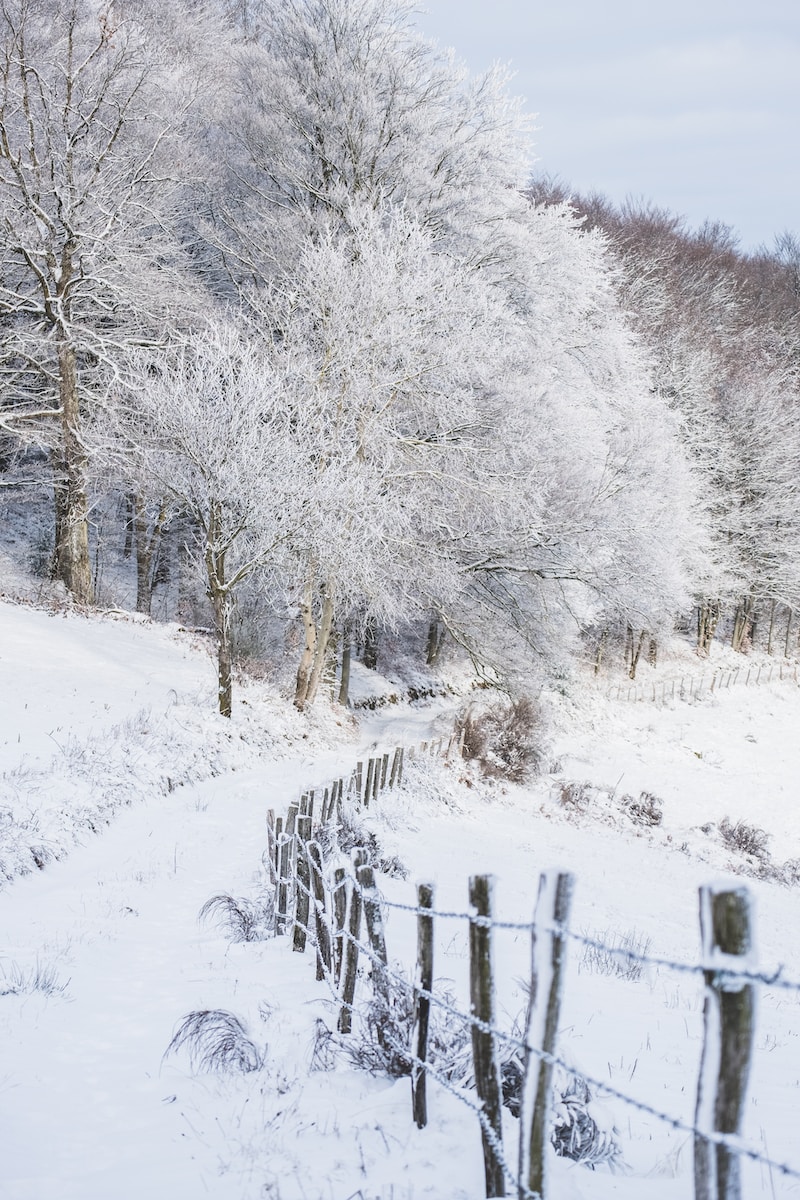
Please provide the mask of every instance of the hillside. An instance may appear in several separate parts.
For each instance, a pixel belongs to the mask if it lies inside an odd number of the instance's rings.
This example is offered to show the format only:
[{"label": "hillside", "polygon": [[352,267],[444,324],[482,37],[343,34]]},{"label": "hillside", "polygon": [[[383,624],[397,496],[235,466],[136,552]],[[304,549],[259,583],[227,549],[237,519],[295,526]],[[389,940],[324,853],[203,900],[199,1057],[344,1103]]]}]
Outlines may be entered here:
[{"label": "hillside", "polygon": [[[255,901],[264,894],[265,814],[350,769],[372,748],[414,743],[450,727],[451,717],[436,707],[388,706],[354,724],[346,713],[322,705],[303,718],[264,684],[247,684],[231,724],[213,713],[214,671],[201,637],[135,619],[52,614],[3,602],[0,607],[3,691],[3,861],[7,875],[25,865],[29,872],[0,889],[0,1025],[5,1046],[0,1084],[4,1153],[0,1196],[15,1200],[125,1200],[142,1197],[299,1200],[410,1200],[481,1197],[483,1173],[477,1120],[456,1095],[432,1084],[429,1127],[419,1132],[411,1121],[409,1083],[354,1069],[344,1053],[323,1054],[318,1022],[336,1025],[326,986],[315,982],[312,956],[293,954],[287,937],[235,944],[218,924],[197,922],[202,904],[223,892]],[[796,791],[800,690],[791,682],[716,692],[697,702],[631,703],[606,699],[607,682],[575,676],[550,700],[555,724],[551,771],[528,788],[483,783],[473,767],[417,758],[399,791],[384,793],[362,823],[409,875],[380,876],[380,889],[392,903],[414,903],[413,881],[434,880],[437,909],[465,913],[470,873],[494,873],[498,914],[511,922],[529,921],[541,869],[570,869],[577,878],[571,928],[580,935],[628,945],[679,963],[698,963],[697,886],[719,876],[773,875],[746,880],[756,897],[759,966],[800,978],[800,894],[783,863],[800,856]],[[702,979],[654,966],[625,979],[578,942],[572,945],[559,1051],[576,1069],[685,1122],[692,1122],[702,1031]],[[616,1100],[597,1098],[592,1109],[598,1126],[619,1144],[621,1170],[590,1170],[553,1156],[555,1200],[642,1196],[679,1200],[692,1187],[689,1137]],[[795,992],[763,988],[744,1140],[774,1160],[791,1159],[795,1144],[792,1116],[800,1069]],[[245,1075],[198,1072],[185,1052],[165,1053],[182,1016],[208,1008],[230,1011],[243,1020],[263,1065]],[[525,936],[514,930],[497,934],[498,1018],[508,1030],[523,1011],[530,953]],[[462,1010],[466,1004],[467,922],[441,918],[436,925],[436,969]],[[391,962],[414,966],[414,917],[392,910],[385,928]],[[724,817],[756,826],[772,837],[760,856],[746,858],[719,834]],[[799,1184],[760,1164],[744,1164],[747,1195],[791,1196]],[[663,803],[661,824],[642,825],[625,799],[645,790]],[[676,644],[662,675],[700,669]],[[23,853],[34,841],[43,849],[41,871]],[[512,1158],[517,1121],[506,1111],[506,1136]]]}]

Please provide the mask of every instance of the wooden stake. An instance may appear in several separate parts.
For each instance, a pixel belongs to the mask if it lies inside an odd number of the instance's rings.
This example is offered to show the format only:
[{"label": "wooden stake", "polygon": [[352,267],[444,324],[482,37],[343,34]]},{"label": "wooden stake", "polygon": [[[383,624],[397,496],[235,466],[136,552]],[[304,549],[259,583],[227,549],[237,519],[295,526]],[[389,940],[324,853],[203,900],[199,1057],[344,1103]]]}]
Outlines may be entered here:
[{"label": "wooden stake", "polygon": [[317,968],[316,977],[319,982],[330,975],[332,967],[331,942],[330,931],[326,920],[325,891],[322,870],[322,863],[320,847],[316,842],[310,842],[308,846],[309,871],[311,879],[311,887],[314,897],[315,924],[317,951]]},{"label": "wooden stake", "polygon": [[[555,1055],[566,955],[566,942],[559,929],[567,926],[574,882],[572,874],[549,872],[541,874],[532,932],[531,987],[526,1029],[526,1046],[542,1050],[549,1055]],[[530,1050],[525,1054],[525,1070],[520,1109],[519,1196],[523,1199],[529,1191],[546,1200],[549,1194],[547,1171],[549,1144],[553,1065]]]},{"label": "wooden stake", "polygon": [[[427,1060],[430,998],[417,994],[415,1000],[415,1019],[412,1044],[417,1062],[412,1064],[411,1084],[412,1088],[412,1111],[414,1120],[418,1128],[424,1128],[427,1122],[426,1075],[423,1065]],[[433,917],[419,913],[417,917],[417,988],[431,993],[433,984]],[[433,885],[420,883],[417,890],[417,905],[419,909],[431,910],[433,905]]]},{"label": "wooden stake", "polygon": [[345,943],[342,988],[342,1005],[339,1016],[338,1029],[340,1033],[350,1033],[352,1028],[352,1008],[354,999],[359,952],[358,943],[360,932],[362,910],[361,891],[355,880],[351,882],[349,902],[347,928],[348,936]]},{"label": "wooden stake", "polygon": [[347,915],[347,900],[346,873],[344,868],[340,867],[335,869],[333,896],[334,924],[335,935],[334,942],[334,977],[337,987],[341,978],[345,944],[344,931]]},{"label": "wooden stake", "polygon": [[[494,1137],[481,1124],[485,1172],[486,1196],[490,1198],[505,1196],[505,1183],[503,1171],[495,1147],[502,1146],[502,1098],[496,1042],[492,1033],[473,1025],[471,1030],[476,1089],[482,1104],[485,1117]],[[470,983],[472,1016],[488,1026],[494,1026],[495,1014],[491,927],[470,919]],[[493,880],[491,876],[472,876],[469,885],[469,899],[479,917],[487,918],[491,917]]]},{"label": "wooden stake", "polygon": [[298,842],[296,866],[297,882],[295,904],[295,919],[293,933],[293,951],[304,952],[306,944],[309,917],[310,899],[309,895],[310,879],[306,845],[311,836],[312,820],[310,816],[304,815],[298,819]]},{"label": "wooden stake", "polygon": [[745,887],[726,890],[704,887],[700,889],[700,918],[705,980],[704,1035],[695,1119],[694,1159],[696,1200],[741,1200],[740,1160],[735,1151],[707,1141],[702,1133],[721,1133],[736,1137],[740,1135],[755,1034],[755,992],[753,984],[741,979],[725,978],[725,969],[735,972],[751,965],[752,936],[749,892]]}]

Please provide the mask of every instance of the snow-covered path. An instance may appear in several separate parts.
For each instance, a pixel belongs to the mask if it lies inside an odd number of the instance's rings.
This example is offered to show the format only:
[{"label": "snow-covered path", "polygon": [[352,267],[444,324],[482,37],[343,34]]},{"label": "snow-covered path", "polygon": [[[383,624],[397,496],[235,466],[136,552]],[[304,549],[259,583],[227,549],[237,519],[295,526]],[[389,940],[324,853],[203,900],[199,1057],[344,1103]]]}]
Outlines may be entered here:
[{"label": "snow-covered path", "polygon": [[[408,1081],[372,1078],[340,1061],[324,1071],[311,1070],[315,1020],[335,1024],[311,956],[293,954],[286,938],[232,945],[219,929],[198,923],[200,906],[217,893],[254,896],[262,884],[266,809],[284,811],[289,800],[351,767],[366,745],[426,737],[435,712],[382,710],[355,736],[344,728],[328,750],[319,727],[306,737],[272,701],[263,718],[274,723],[276,759],[243,754],[243,768],[162,795],[152,789],[63,859],[0,890],[1,1200],[198,1200],[481,1200],[480,1142],[474,1118],[451,1094],[431,1087],[431,1125],[420,1133],[410,1119]],[[596,704],[560,740],[561,772],[527,790],[460,786],[436,767],[407,791],[384,796],[372,823],[385,849],[409,867],[411,880],[383,879],[386,897],[408,903],[414,879],[433,879],[438,907],[465,911],[469,873],[494,872],[499,915],[529,920],[541,869],[571,869],[577,878],[573,929],[593,935],[637,934],[654,953],[692,964],[698,957],[697,887],[733,865],[732,857],[697,826],[724,814],[761,821],[772,832],[775,861],[796,852],[796,819],[791,805],[800,755],[790,732],[800,717],[799,693],[779,690],[666,711]],[[563,1052],[581,1069],[690,1122],[702,1028],[702,991],[696,979],[651,969],[635,982],[592,971],[573,947],[562,1034]],[[615,1101],[606,1106],[620,1132],[628,1176],[555,1164],[556,1200],[682,1200],[691,1186],[691,1155],[685,1138]],[[765,992],[761,1000],[746,1138],[781,1159],[795,1156],[794,1120],[800,1077],[800,1004],[796,995]],[[172,640],[155,630],[156,650],[142,650],[129,680],[124,671],[128,625],[102,623],[121,673],[105,672],[108,692],[99,691],[96,660],[81,653],[81,638],[103,645],[85,620],[64,663],[77,697],[76,730],[87,732],[76,665],[84,662],[93,723],[116,700],[115,722],[139,704],[138,668],[154,653],[166,679],[180,673],[189,692],[202,694],[208,659],[179,643],[171,673]],[[261,1070],[235,1078],[193,1074],[184,1054],[163,1057],[177,1023],[189,1010],[224,1008],[240,1016],[265,1060]],[[749,881],[757,900],[758,951],[765,968],[784,962],[788,975],[800,980],[800,889]],[[622,777],[621,789],[651,788],[664,798],[664,824],[652,830],[636,828],[609,801],[568,813],[557,800],[561,780],[613,785]],[[499,936],[497,947],[500,1010],[509,1029],[524,1006],[529,949],[525,935]],[[51,624],[26,644],[32,670],[18,676],[27,700],[28,755],[46,751],[50,701],[39,693]],[[464,1008],[467,965],[466,925],[437,921],[436,976],[446,978]],[[386,926],[390,956],[410,968],[414,958],[414,918],[393,912]],[[748,1196],[800,1196],[800,1183],[747,1167]],[[0,757],[6,769],[17,764],[22,741],[7,740]],[[512,1156],[515,1122],[505,1117]],[[29,628],[52,619],[29,613]],[[157,703],[175,705],[165,685]]]}]

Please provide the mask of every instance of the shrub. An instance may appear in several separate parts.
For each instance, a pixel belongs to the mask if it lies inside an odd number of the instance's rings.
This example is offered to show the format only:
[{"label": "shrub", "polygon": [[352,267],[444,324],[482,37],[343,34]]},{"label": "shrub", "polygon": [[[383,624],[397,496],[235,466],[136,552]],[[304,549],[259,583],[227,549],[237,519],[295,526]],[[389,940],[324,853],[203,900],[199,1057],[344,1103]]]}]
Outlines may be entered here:
[{"label": "shrub", "polygon": [[[327,1045],[332,1038],[353,1065],[374,1075],[389,1075],[392,1079],[411,1075],[412,1063],[409,1053],[412,1044],[415,1016],[415,996],[413,984],[397,965],[393,970],[388,1000],[377,991],[366,1008],[353,1034],[346,1038],[338,1038],[334,1033],[323,1039]],[[428,1035],[428,1061],[440,1077],[462,1081],[469,1074],[471,1061],[471,1032],[467,1021],[454,1023],[445,1009],[436,1004],[431,1005]],[[437,980],[435,991],[445,1004],[455,1008],[455,996]],[[321,1040],[318,1030],[317,1043]]]},{"label": "shrub", "polygon": [[597,1123],[597,1113],[592,1111],[592,1095],[588,1084],[580,1075],[571,1075],[568,1080],[556,1085],[554,1089],[555,1120],[550,1142],[558,1155],[592,1168],[601,1164],[614,1168],[621,1165],[622,1155],[615,1129],[603,1128]]},{"label": "shrub", "polygon": [[586,782],[570,781],[562,781],[558,787],[558,798],[561,805],[569,810],[582,811],[587,808],[593,791],[592,785]]},{"label": "shrub", "polygon": [[475,761],[486,776],[521,784],[542,770],[544,758],[544,736],[542,715],[539,707],[530,697],[523,697],[518,700],[495,704],[478,714],[471,707],[458,722],[457,730],[463,737],[463,755],[465,759]]},{"label": "shrub", "polygon": [[189,1013],[182,1019],[166,1050],[165,1057],[182,1049],[186,1051],[193,1071],[212,1073],[246,1073],[259,1069],[263,1061],[263,1056],[249,1037],[241,1021],[233,1014],[224,1010],[200,1010]]},{"label": "shrub", "polygon": [[[614,1130],[601,1127],[592,1111],[592,1096],[588,1083],[578,1074],[567,1075],[559,1069],[554,1080],[552,1097],[553,1109],[553,1123],[550,1140],[556,1154],[592,1168],[603,1163],[611,1168],[621,1165],[621,1149]],[[525,1070],[517,1053],[501,1062],[501,1078],[503,1103],[514,1117],[519,1117]]]},{"label": "shrub", "polygon": [[223,894],[214,896],[204,903],[198,915],[199,921],[212,921],[218,925],[233,942],[251,942],[267,939],[274,931],[274,892],[266,891],[258,902]]},{"label": "shrub", "polygon": [[741,821],[731,824],[729,818],[725,817],[720,824],[719,831],[724,841],[733,849],[757,858],[766,858],[770,856],[766,846],[770,836],[765,830]]},{"label": "shrub", "polygon": [[662,801],[654,795],[646,791],[642,791],[638,799],[626,794],[620,799],[624,811],[635,824],[648,827],[661,825],[663,818]]}]

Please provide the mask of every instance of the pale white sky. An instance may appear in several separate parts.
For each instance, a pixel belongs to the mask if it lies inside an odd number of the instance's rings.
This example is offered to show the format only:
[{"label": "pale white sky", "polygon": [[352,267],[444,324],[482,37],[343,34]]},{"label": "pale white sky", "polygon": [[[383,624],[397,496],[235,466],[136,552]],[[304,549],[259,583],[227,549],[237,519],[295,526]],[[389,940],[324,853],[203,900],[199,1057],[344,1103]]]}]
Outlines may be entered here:
[{"label": "pale white sky", "polygon": [[510,63],[517,74],[512,89],[526,98],[528,111],[537,114],[536,168],[558,176],[581,191],[598,190],[619,201],[631,194],[685,215],[695,227],[708,217],[735,227],[744,248],[754,248],[786,229],[800,231],[800,0],[670,0],[670,4],[636,0],[421,0],[418,26],[425,35],[453,48],[474,72],[498,60]]}]

